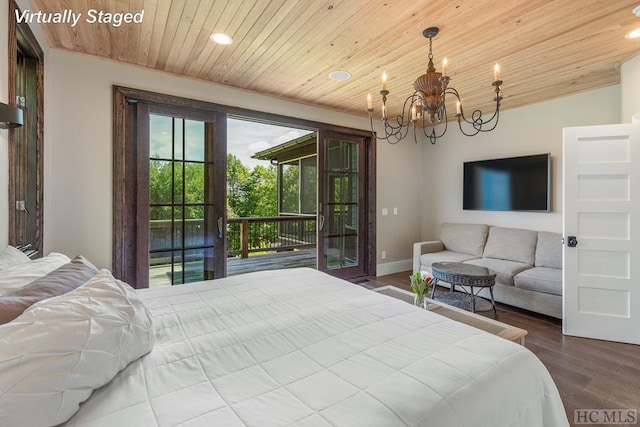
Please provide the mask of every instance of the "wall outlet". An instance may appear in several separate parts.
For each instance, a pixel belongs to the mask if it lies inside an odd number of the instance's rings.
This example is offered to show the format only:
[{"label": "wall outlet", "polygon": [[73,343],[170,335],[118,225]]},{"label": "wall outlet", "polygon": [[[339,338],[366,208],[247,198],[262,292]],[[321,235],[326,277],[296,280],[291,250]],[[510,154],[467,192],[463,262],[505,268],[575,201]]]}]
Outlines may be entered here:
[{"label": "wall outlet", "polygon": [[386,259],[387,254],[386,251],[382,250],[384,251],[381,251],[381,259]]},{"label": "wall outlet", "polygon": [[395,207],[393,209],[393,215],[398,215],[398,209],[399,208]]}]

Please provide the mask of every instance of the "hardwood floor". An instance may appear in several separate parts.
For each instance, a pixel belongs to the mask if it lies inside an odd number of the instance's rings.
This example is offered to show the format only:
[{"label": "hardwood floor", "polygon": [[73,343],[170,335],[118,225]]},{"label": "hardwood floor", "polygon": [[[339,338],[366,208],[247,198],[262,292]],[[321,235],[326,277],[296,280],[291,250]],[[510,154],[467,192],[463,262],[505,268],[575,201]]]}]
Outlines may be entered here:
[{"label": "hardwood floor", "polygon": [[[534,353],[544,363],[557,385],[566,410],[569,422],[574,426],[574,409],[628,409],[640,411],[640,346],[604,341],[573,337],[563,335],[560,320],[504,305],[498,304],[498,320],[527,330],[526,347]],[[369,279],[361,284],[369,288],[391,285],[410,291],[408,276],[412,273],[408,271]],[[485,312],[487,316],[493,317],[493,312]],[[640,424],[638,419],[635,424]]]}]

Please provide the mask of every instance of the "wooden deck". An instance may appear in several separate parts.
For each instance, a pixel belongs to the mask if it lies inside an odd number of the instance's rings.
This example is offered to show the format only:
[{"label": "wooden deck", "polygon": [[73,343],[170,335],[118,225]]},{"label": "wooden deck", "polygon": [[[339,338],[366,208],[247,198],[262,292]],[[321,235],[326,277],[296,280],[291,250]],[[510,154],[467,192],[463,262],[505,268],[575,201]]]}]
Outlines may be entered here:
[{"label": "wooden deck", "polygon": [[[260,255],[255,255],[244,258],[237,257],[227,259],[227,276],[231,276],[246,273],[264,270],[269,270],[285,268],[307,267],[316,268],[316,249],[301,249],[281,252],[272,252]],[[169,265],[161,265],[150,268],[150,287],[171,285],[170,276],[171,269]],[[189,264],[192,271],[199,271],[201,277],[202,267],[202,261]],[[190,281],[201,280],[202,279],[194,279]]]},{"label": "wooden deck", "polygon": [[239,274],[257,271],[285,268],[307,267],[316,268],[316,249],[304,249],[281,252],[274,252],[261,255],[250,256],[247,258],[227,258],[227,276],[231,276]]}]

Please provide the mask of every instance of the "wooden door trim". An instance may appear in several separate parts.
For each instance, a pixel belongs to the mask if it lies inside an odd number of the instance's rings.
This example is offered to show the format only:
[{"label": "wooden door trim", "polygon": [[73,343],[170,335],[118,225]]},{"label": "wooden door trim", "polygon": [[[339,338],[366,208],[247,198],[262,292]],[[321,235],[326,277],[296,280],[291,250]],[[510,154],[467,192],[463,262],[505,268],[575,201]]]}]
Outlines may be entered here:
[{"label": "wooden door trim", "polygon": [[[213,180],[213,187],[221,190],[215,194],[220,197],[214,200],[214,220],[217,221],[221,217],[222,225],[221,229],[218,233],[217,224],[214,227],[214,239],[216,239],[214,246],[214,259],[226,259],[227,249],[226,229],[227,219],[227,211],[226,207],[227,195],[227,173],[226,168],[227,146],[227,132],[226,119],[227,115],[224,113],[217,113],[213,131],[213,141],[224,141],[224,143],[214,143],[214,151],[213,155],[214,159],[224,159],[224,168],[218,163],[214,163]],[[227,276],[227,262],[217,263],[217,269],[213,271],[216,278]],[[221,268],[220,275],[215,273]]]},{"label": "wooden door trim", "polygon": [[372,277],[377,277],[377,266],[376,262],[377,256],[377,224],[376,220],[377,216],[376,199],[376,176],[377,159],[376,148],[376,138],[372,138],[371,133],[365,139],[367,162],[366,170],[367,178],[366,204],[367,214],[367,233],[368,237],[366,253],[368,257],[367,262],[367,267],[368,275]]},{"label": "wooden door trim", "polygon": [[114,88],[113,93],[113,170],[112,178],[113,208],[112,231],[112,270],[115,277],[127,281],[131,278],[135,278],[136,266],[130,256],[135,247],[131,243],[136,241],[136,225],[131,216],[135,211],[136,189],[125,185],[129,181],[127,174],[131,174],[134,169],[130,163],[135,164],[136,154],[132,147],[125,142],[132,139],[134,132],[133,128],[135,108],[135,104],[130,105],[125,95]]},{"label": "wooden door trim", "polygon": [[259,122],[276,125],[281,125],[291,127],[297,127],[314,131],[321,130],[343,133],[369,138],[371,137],[371,131],[345,127],[288,116],[214,103],[206,101],[192,99],[171,95],[162,94],[143,90],[120,86],[114,86],[114,90],[117,90],[129,99],[161,105],[171,106],[202,111],[209,111],[223,113],[229,117]]},{"label": "wooden door trim", "polygon": [[[136,185],[136,200],[137,208],[135,214],[135,218],[137,234],[136,245],[136,275],[135,288],[148,287],[149,283],[149,181],[149,144],[139,143],[135,143],[136,157],[136,177],[135,181]],[[148,105],[143,103],[138,103],[136,110],[136,142],[143,141],[149,141],[150,133],[148,116],[149,117],[150,109]]]},{"label": "wooden door trim", "polygon": [[[8,104],[15,105],[16,101],[17,59],[17,53],[19,48],[23,50],[36,60],[36,80],[37,114],[36,131],[37,136],[36,147],[36,234],[36,241],[30,243],[36,246],[39,251],[39,256],[43,255],[43,236],[44,226],[43,215],[44,207],[43,198],[44,154],[43,150],[44,140],[44,54],[37,40],[27,23],[17,23],[15,17],[15,10],[19,10],[16,1],[8,1]],[[17,156],[16,149],[17,133],[20,129],[9,129],[8,134],[8,218],[9,222],[8,237],[8,244],[15,245],[23,242],[17,242],[15,205],[16,201],[15,182],[17,178],[16,164]],[[18,43],[18,32],[22,42]]]}]

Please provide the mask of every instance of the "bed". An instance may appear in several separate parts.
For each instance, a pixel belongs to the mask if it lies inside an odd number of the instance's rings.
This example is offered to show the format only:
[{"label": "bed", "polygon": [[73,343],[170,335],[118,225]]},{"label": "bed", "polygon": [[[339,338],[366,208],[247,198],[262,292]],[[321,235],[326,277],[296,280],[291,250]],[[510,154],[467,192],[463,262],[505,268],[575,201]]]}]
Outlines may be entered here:
[{"label": "bed", "polygon": [[[88,389],[73,402],[71,415],[63,415],[66,426],[382,426],[568,426],[567,418],[556,387],[542,363],[525,347],[311,269],[298,269],[266,271],[187,285],[133,291],[101,269],[102,280],[122,288],[123,297],[116,304],[118,313],[128,312],[124,322],[140,334],[135,339],[129,334],[108,337],[105,351],[116,347],[118,355],[91,365],[87,343],[80,346],[81,357],[66,365],[83,365],[87,382],[103,375],[102,381],[80,387],[56,378],[59,387]],[[28,412],[41,396],[24,393],[25,383],[37,388],[37,377],[23,374],[19,385],[5,387],[7,375],[26,368],[19,364],[6,369],[7,362],[17,360],[4,348],[13,344],[3,329],[28,321],[31,312],[81,294],[83,308],[92,282],[63,295],[36,303],[15,320],[0,327],[0,424],[15,418],[21,404]],[[66,393],[59,393],[58,406],[68,403]],[[92,329],[106,330],[92,317]],[[47,311],[68,312],[74,309],[55,307]],[[87,339],[99,346],[105,339]],[[24,325],[17,329],[24,335],[28,330]],[[111,372],[102,375],[103,366]],[[31,317],[42,319],[43,313]]]}]

